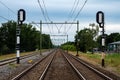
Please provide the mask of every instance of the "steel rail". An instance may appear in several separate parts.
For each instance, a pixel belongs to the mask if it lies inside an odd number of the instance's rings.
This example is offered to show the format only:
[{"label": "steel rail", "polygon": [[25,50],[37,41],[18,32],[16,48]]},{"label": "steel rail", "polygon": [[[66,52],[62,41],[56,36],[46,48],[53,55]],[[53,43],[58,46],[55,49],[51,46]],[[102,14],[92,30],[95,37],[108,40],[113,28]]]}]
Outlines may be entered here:
[{"label": "steel rail", "polygon": [[[12,58],[3,60],[0,61],[0,66],[8,64],[16,61],[16,57]],[[20,60],[31,57],[32,56],[37,54],[31,54],[29,55],[22,56],[21,55]]]},{"label": "steel rail", "polygon": [[46,56],[42,59],[35,63],[33,65],[26,69],[22,72],[13,78],[11,79],[14,80],[18,80],[28,72],[41,62],[51,55],[53,55],[51,53],[55,52],[53,51],[51,52]]},{"label": "steel rail", "polygon": [[81,63],[85,66],[93,71],[98,74],[102,77],[103,77],[107,80],[113,80],[113,79],[103,73],[92,67],[78,58],[72,55],[68,54],[69,55],[74,59]]},{"label": "steel rail", "polygon": [[42,74],[39,79],[40,80],[44,80],[46,74],[53,60],[55,56],[56,52],[55,52],[53,56],[52,57],[52,58],[44,70]]},{"label": "steel rail", "polygon": [[80,79],[85,80],[87,80],[78,70],[67,57],[64,53],[62,53],[65,58],[67,61],[71,66],[77,74],[78,75]]}]

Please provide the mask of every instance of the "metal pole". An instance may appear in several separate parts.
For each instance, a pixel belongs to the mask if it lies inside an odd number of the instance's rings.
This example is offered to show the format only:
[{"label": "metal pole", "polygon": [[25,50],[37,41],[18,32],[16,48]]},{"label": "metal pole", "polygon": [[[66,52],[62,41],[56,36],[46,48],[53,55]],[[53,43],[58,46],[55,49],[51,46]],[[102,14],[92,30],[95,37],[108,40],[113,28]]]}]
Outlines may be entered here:
[{"label": "metal pole", "polygon": [[[93,50],[93,43],[94,45],[93,40],[93,32],[92,33],[92,55],[94,53]],[[92,24],[92,31],[93,31],[93,27],[94,27]]]},{"label": "metal pole", "polygon": [[22,24],[22,22],[18,21],[18,24],[16,28],[16,56],[17,54],[16,60],[17,58],[17,64],[21,63],[20,62],[20,27]]},{"label": "metal pole", "polygon": [[42,21],[40,21],[40,56],[42,53],[41,51],[42,47]]},{"label": "metal pole", "polygon": [[78,46],[79,46],[78,42],[78,38],[79,26],[79,21],[77,21],[77,46],[76,44],[77,48],[77,52],[76,56],[79,56],[78,51]]},{"label": "metal pole", "polygon": [[50,51],[50,39],[49,41],[49,53]]},{"label": "metal pole", "polygon": [[104,23],[101,25],[103,25],[102,30],[102,64],[101,62],[102,67],[105,67],[105,62],[104,58],[105,54],[104,51],[105,53],[105,38],[104,31],[105,33],[104,28]]},{"label": "metal pole", "polygon": [[[67,44],[68,42],[68,34],[67,36]],[[67,48],[67,54],[68,52],[68,46]]]},{"label": "metal pole", "polygon": [[105,38],[104,31],[105,33],[104,28],[104,24],[103,22],[102,33],[102,50],[104,53],[105,43]]}]

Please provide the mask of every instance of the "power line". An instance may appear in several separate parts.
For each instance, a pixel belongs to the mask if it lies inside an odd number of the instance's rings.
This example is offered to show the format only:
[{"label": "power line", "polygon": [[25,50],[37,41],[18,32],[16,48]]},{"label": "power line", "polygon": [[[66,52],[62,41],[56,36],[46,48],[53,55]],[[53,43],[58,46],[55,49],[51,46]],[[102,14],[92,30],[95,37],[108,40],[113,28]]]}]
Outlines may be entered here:
[{"label": "power line", "polygon": [[[51,20],[48,14],[46,6],[44,0],[42,0],[45,11],[47,19],[51,22]],[[57,25],[56,23],[55,25],[59,33],[60,30]]]},{"label": "power line", "polygon": [[[45,13],[39,0],[38,1],[38,3],[41,10],[44,18],[47,23],[47,17],[46,19]],[[51,30],[48,24],[47,25],[49,29],[51,34]]]},{"label": "power line", "polygon": [[38,1],[38,3],[43,15],[43,17],[44,17],[46,22],[47,22],[47,18],[46,17],[43,9],[41,5],[39,0]]},{"label": "power line", "polygon": [[[68,16],[68,20],[66,21],[68,21],[72,18],[74,14],[77,9],[79,2],[79,0],[75,0],[71,10]],[[63,26],[63,23],[60,28],[60,30]]]},{"label": "power line", "polygon": [[16,15],[16,13],[5,4],[1,1],[0,2],[3,6],[4,6],[14,14]]},{"label": "power line", "polygon": [[45,8],[45,12],[47,17],[49,21],[51,21],[48,15],[48,13],[46,7],[44,0],[42,0],[44,8]]},{"label": "power line", "polygon": [[2,16],[0,16],[1,18],[5,20],[10,21],[10,20]]},{"label": "power line", "polygon": [[[79,2],[79,0],[75,0],[72,8],[70,12],[69,17],[72,18],[78,6]],[[69,19],[68,18],[68,20],[69,20]]]},{"label": "power line", "polygon": [[[51,22],[51,19],[49,17],[46,6],[44,0],[42,0],[45,11],[47,19]],[[59,29],[56,23],[55,25],[59,33]]]},{"label": "power line", "polygon": [[88,0],[85,0],[84,4],[83,5],[80,9],[76,16],[75,17],[73,21],[75,21],[83,9]]},{"label": "power line", "polygon": [[[39,0],[38,1],[38,3],[43,15],[43,18],[44,16],[46,23],[48,18],[49,21],[51,21],[48,15],[48,14],[45,4],[44,0],[42,0],[44,8],[45,8],[45,12]],[[50,31],[51,34],[51,30],[49,25],[47,24]],[[59,29],[55,23],[55,25],[56,27],[59,32]],[[45,15],[45,13],[46,13],[46,14]]]},{"label": "power line", "polygon": [[[85,1],[82,7],[81,7],[79,11],[73,20],[73,23],[75,21],[83,9],[88,0],[85,0]],[[70,30],[73,24],[71,24],[68,29],[67,32]]]}]

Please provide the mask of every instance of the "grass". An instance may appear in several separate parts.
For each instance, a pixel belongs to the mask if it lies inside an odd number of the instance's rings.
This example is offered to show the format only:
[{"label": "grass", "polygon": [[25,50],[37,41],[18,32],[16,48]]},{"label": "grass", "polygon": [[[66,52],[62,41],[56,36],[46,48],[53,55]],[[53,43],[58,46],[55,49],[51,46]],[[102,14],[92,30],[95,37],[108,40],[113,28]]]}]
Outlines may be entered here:
[{"label": "grass", "polygon": [[[0,56],[0,60],[3,60],[16,57],[16,53],[12,53],[10,54],[2,55]],[[34,51],[30,52],[26,52],[20,53],[20,56],[28,55],[34,53],[32,52],[36,52]],[[42,52],[47,51],[47,49],[43,49]]]},{"label": "grass", "polygon": [[[120,73],[120,54],[115,53],[113,54],[106,54],[105,59],[105,67],[108,68],[113,69],[113,71],[118,73],[119,75]],[[100,65],[101,65],[101,54],[97,53],[93,54],[89,53],[85,53],[79,52],[79,57],[81,57],[81,58],[86,60],[90,62],[90,63],[94,63]],[[75,51],[73,55],[77,54],[76,53]]]},{"label": "grass", "polygon": [[110,54],[108,55],[107,55],[105,60],[106,60],[107,65],[109,65],[113,67],[120,66],[120,54]]},{"label": "grass", "polygon": [[[0,56],[0,60],[8,59],[11,58],[16,57],[16,53],[12,53],[10,54],[2,55]],[[27,54],[32,54],[32,52],[23,52],[25,53],[20,53],[20,56],[29,55]]]}]

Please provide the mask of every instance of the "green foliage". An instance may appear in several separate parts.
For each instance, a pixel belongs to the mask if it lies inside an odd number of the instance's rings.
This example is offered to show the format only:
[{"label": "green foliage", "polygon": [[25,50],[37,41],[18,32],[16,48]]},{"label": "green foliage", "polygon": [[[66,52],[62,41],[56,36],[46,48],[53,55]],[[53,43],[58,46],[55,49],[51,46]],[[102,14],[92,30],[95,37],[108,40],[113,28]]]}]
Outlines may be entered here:
[{"label": "green foliage", "polygon": [[[93,27],[91,28],[93,29],[86,28],[78,32],[78,35],[75,36],[75,43],[77,46],[77,37],[78,39],[79,44],[78,42],[79,45],[79,50],[83,52],[85,52],[89,51],[87,50],[92,51],[93,48],[97,46],[96,41],[96,37],[98,34],[99,30],[98,26],[93,23],[93,24],[88,25]],[[94,29],[94,27],[95,27],[95,28]]]},{"label": "green foliage", "polygon": [[9,52],[7,53],[15,52],[15,44],[16,38],[15,40],[16,30],[15,32],[16,28],[16,22],[12,21],[8,21],[10,22],[5,23],[4,22],[0,28],[0,52],[2,53],[4,53]]},{"label": "green foliage", "polygon": [[[108,44],[113,42],[120,41],[120,33],[112,33],[108,35],[106,33],[105,36],[105,40],[106,38],[105,44],[106,42],[106,49]],[[101,35],[97,37],[97,43],[99,48],[101,49]]]},{"label": "green foliage", "polygon": [[74,42],[68,42],[61,45],[62,50],[63,49],[66,50],[75,51],[76,49],[75,45],[74,47]]},{"label": "green foliage", "polygon": [[[13,21],[9,21],[7,22],[2,24],[2,26],[0,28],[0,53],[2,54],[15,52],[16,38],[16,29],[17,23]],[[21,28],[20,26],[21,30],[21,36],[20,34],[21,38],[20,40],[21,42],[20,47],[21,51],[32,51],[36,49],[39,49],[40,45],[40,37],[41,39],[40,34],[40,32],[35,29],[37,28],[33,28],[33,26],[29,24],[23,24]],[[49,41],[51,46],[52,44],[50,38],[50,36],[45,34],[42,34],[42,39],[43,37],[42,44],[42,45],[44,49],[48,48],[48,43]]]},{"label": "green foliage", "polygon": [[118,41],[120,41],[120,33],[112,33],[106,37],[107,44]]},{"label": "green foliage", "polygon": [[65,45],[61,47],[62,49],[67,50],[67,49],[71,51],[75,51],[76,49],[74,45]]},{"label": "green foliage", "polygon": [[50,35],[42,34],[42,45],[43,47],[41,48],[46,49],[52,48],[52,43],[50,39]]}]

